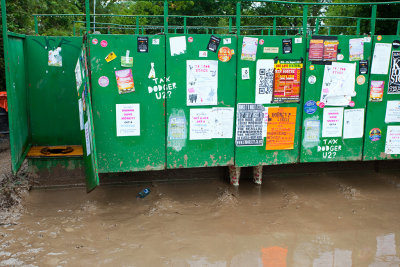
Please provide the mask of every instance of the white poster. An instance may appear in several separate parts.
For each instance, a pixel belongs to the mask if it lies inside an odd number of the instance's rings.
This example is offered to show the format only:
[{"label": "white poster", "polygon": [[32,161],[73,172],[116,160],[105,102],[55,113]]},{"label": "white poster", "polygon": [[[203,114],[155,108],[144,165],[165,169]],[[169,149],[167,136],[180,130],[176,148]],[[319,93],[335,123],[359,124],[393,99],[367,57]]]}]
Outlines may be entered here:
[{"label": "white poster", "polygon": [[268,121],[268,107],[265,107],[265,110],[262,112],[264,113],[262,125],[262,134],[263,138],[267,137],[267,133]]},{"label": "white poster", "polygon": [[274,68],[274,59],[261,59],[257,60],[256,67],[256,83],[255,104],[267,104],[272,103],[273,90]]},{"label": "white poster", "polygon": [[182,54],[186,53],[186,37],[184,36],[179,36],[177,37],[170,37],[169,40],[170,44],[170,48],[171,56],[179,55]]},{"label": "white poster", "polygon": [[79,99],[78,102],[79,112],[80,126],[80,130],[83,130],[84,128],[84,123],[83,108],[83,104],[82,99]]},{"label": "white poster", "polygon": [[214,131],[212,138],[232,138],[233,136],[233,130],[234,112],[234,108],[228,107],[227,108],[219,107],[217,108],[212,108],[213,117],[212,115],[213,120],[212,127]]},{"label": "white poster", "polygon": [[388,154],[400,154],[400,126],[387,126],[387,131],[385,149],[385,153]]},{"label": "white poster", "polygon": [[343,108],[324,108],[323,116],[322,137],[340,137],[342,136],[343,114]]},{"label": "white poster", "polygon": [[355,138],[361,138],[363,137],[364,127],[364,109],[345,109],[344,112],[343,134],[343,139]]},{"label": "white poster", "polygon": [[85,124],[85,136],[86,150],[86,154],[88,157],[91,153],[91,144],[90,139],[91,141],[90,134],[90,125],[88,120]]},{"label": "white poster", "polygon": [[396,122],[400,122],[400,101],[387,101],[387,106],[386,111],[385,122],[387,123]]},{"label": "white poster", "polygon": [[258,42],[258,38],[248,37],[244,37],[243,40],[242,47],[241,60],[255,61],[256,60],[257,48]]},{"label": "white poster", "polygon": [[217,101],[218,97],[217,93],[218,91],[218,60],[187,60],[187,106],[212,105],[217,105]]},{"label": "white poster", "polygon": [[320,101],[326,105],[333,106],[348,106],[351,100],[351,97],[356,95],[355,88],[355,79],[356,63],[343,63],[333,62],[332,65],[325,65],[323,81]]},{"label": "white poster", "polygon": [[78,91],[79,89],[82,84],[82,76],[80,64],[80,60],[78,59],[75,70],[76,83],[77,89]]},{"label": "white poster", "polygon": [[392,44],[388,43],[376,43],[375,46],[373,57],[372,61],[371,74],[387,74],[389,66],[391,49],[392,48]]},{"label": "white poster", "polygon": [[116,104],[116,116],[117,132],[117,136],[140,136],[140,104]]},{"label": "white poster", "polygon": [[320,134],[320,121],[318,120],[306,120],[305,123],[305,131],[304,142],[313,142],[317,143],[319,142]]},{"label": "white poster", "polygon": [[190,132],[190,140],[204,140],[211,139],[213,134],[213,129],[212,124],[213,116],[212,109],[190,109],[190,126],[189,124]]}]

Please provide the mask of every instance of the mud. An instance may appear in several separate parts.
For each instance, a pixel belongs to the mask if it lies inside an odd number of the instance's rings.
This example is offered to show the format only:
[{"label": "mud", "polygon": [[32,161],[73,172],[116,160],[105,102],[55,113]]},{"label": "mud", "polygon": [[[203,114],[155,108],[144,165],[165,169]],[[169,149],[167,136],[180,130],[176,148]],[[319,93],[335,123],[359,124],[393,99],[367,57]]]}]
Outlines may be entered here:
[{"label": "mud", "polygon": [[397,248],[400,232],[400,179],[397,170],[386,168],[377,172],[370,169],[344,169],[302,174],[275,169],[271,172],[264,168],[263,185],[255,186],[250,179],[241,179],[239,188],[235,188],[220,179],[169,182],[155,182],[150,186],[151,192],[145,199],[136,199],[136,195],[145,185],[102,186],[87,195],[84,188],[32,190],[25,201],[24,210],[14,224],[0,226],[0,266],[179,266],[346,266],[399,266],[400,262]]}]

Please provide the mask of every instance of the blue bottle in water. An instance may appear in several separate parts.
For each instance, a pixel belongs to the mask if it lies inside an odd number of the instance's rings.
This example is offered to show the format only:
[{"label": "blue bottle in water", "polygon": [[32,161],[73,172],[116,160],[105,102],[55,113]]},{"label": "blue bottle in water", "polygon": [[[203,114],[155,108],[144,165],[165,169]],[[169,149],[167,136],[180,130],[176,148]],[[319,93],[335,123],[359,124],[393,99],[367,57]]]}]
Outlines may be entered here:
[{"label": "blue bottle in water", "polygon": [[136,197],[139,198],[144,198],[151,192],[150,189],[146,188],[144,189],[140,192],[138,193]]}]

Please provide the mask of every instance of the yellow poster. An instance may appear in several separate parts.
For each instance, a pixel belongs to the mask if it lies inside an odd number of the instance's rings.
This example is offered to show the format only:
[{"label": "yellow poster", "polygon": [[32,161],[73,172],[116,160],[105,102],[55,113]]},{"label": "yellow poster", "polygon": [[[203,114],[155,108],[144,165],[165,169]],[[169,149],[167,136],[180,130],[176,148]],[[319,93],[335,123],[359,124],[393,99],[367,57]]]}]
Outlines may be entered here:
[{"label": "yellow poster", "polygon": [[297,107],[286,107],[282,108],[276,107],[268,107],[268,120],[267,129],[266,146],[266,150],[286,150],[293,149],[294,147],[295,128],[296,122],[296,115]]}]

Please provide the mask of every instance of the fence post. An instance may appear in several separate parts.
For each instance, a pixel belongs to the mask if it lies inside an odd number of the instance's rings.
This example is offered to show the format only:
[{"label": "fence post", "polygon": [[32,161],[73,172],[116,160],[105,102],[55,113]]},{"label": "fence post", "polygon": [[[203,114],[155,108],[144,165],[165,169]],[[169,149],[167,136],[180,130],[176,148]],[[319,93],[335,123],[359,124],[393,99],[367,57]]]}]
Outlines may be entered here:
[{"label": "fence post", "polygon": [[400,21],[398,21],[397,28],[397,35],[400,35]]},{"label": "fence post", "polygon": [[276,33],[276,17],[274,17],[273,20],[273,34],[275,37]]},{"label": "fence post", "polygon": [[318,34],[319,30],[319,18],[316,18],[316,23],[315,34]]},{"label": "fence post", "polygon": [[187,19],[185,15],[184,18],[184,34],[186,34],[186,33]]},{"label": "fence post", "polygon": [[303,35],[306,39],[307,35],[307,21],[308,9],[308,5],[304,5],[303,8]]},{"label": "fence post", "polygon": [[229,33],[233,32],[232,31],[232,17],[229,17]]},{"label": "fence post", "polygon": [[374,35],[375,35],[376,19],[377,9],[377,5],[372,5],[371,23],[371,27],[370,32],[371,36]]},{"label": "fence post", "polygon": [[86,14],[86,29],[87,35],[90,31],[90,7],[89,0],[85,0]]},{"label": "fence post", "polygon": [[240,35],[240,29],[241,21],[240,23],[241,15],[241,2],[239,1],[237,1],[236,6],[236,21],[237,35]]},{"label": "fence post", "polygon": [[360,29],[361,19],[357,19],[357,22],[356,35],[359,35],[360,33]]},{"label": "fence post", "polygon": [[[75,22],[73,22],[73,36],[75,36],[76,35]],[[36,33],[37,35],[37,32]]]},{"label": "fence post", "polygon": [[36,14],[34,17],[34,22],[35,34],[38,35],[38,22]]},{"label": "fence post", "polygon": [[164,0],[164,33],[167,34],[168,32],[168,0]]},{"label": "fence post", "polygon": [[135,34],[138,35],[139,33],[139,22],[140,24],[139,18],[140,17],[136,16],[136,23]]}]

